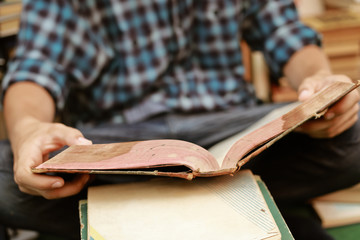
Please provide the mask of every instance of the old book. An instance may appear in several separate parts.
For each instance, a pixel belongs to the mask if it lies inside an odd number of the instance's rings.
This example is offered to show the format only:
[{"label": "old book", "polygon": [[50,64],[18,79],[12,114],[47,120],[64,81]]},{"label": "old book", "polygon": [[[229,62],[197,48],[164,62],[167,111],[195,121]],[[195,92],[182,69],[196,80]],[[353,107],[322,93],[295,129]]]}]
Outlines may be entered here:
[{"label": "old book", "polygon": [[318,215],[322,222],[322,225],[327,228],[337,227],[352,224],[356,224],[360,223],[360,183],[352,187],[341,190],[321,196],[316,198],[311,201],[313,207],[315,211]]},{"label": "old book", "polygon": [[312,201],[312,205],[315,211],[318,215],[324,228],[329,228],[343,226],[347,225],[360,223],[360,202],[350,202],[316,201]]},{"label": "old book", "polygon": [[329,7],[336,8],[340,8],[352,11],[359,11],[360,9],[360,1],[358,0],[340,0],[342,1],[336,0],[324,0],[324,3]]},{"label": "old book", "polygon": [[1,17],[0,18],[0,37],[5,37],[13,35],[16,35],[19,29],[20,25],[20,15],[9,15],[11,16]]},{"label": "old book", "polygon": [[22,1],[20,0],[16,0],[12,1],[8,1],[2,2],[0,4],[0,37],[5,37],[13,35],[16,35],[19,29],[20,23],[20,16],[22,9]]},{"label": "old book", "polygon": [[2,17],[16,14],[20,14],[20,13],[22,9],[22,1],[20,0],[13,0],[15,1],[10,1],[0,2],[0,17]]},{"label": "old book", "polygon": [[230,239],[266,239],[273,240],[282,238],[278,227],[260,190],[255,177],[249,170],[243,170],[234,176],[222,176],[217,178],[197,179],[193,181],[182,181],[178,179],[153,178],[149,181],[98,186],[89,188],[87,202],[87,239],[101,240],[106,239],[141,239],[145,240],[162,239]]},{"label": "old book", "polygon": [[[355,12],[343,11],[330,11],[332,12],[327,12],[323,14],[315,16],[302,18],[302,21],[312,27],[322,32],[322,31],[337,30],[342,28],[346,28],[346,29],[350,28],[359,27],[360,25],[360,18],[359,14]],[[356,34],[358,33],[353,33]]]},{"label": "old book", "polygon": [[225,140],[207,150],[195,144],[179,140],[168,139],[104,144],[98,144],[82,146],[81,145],[71,146],[54,157],[33,169],[34,173],[55,172],[64,172],[134,174],[168,176],[179,177],[189,179],[200,176],[205,177],[232,174],[238,171],[244,164],[301,124],[310,119],[319,117],[325,113],[326,109],[345,95],[359,86],[360,81],[355,83],[335,82],[324,90],[316,94],[311,99],[299,104],[295,107],[291,106],[287,108],[280,109],[277,113],[267,117],[261,122],[249,130]]},{"label": "old book", "polygon": [[[280,232],[282,240],[292,240],[294,239],[289,229],[273,199],[268,189],[264,183],[259,176],[255,175],[252,177],[254,177],[264,199],[269,209],[272,216],[273,217]],[[81,240],[87,240],[89,235],[88,232],[88,228],[90,228],[88,225],[88,203],[87,199],[79,200],[79,210],[80,230]],[[92,226],[93,231],[96,231],[96,227]],[[254,189],[246,185],[244,186],[247,188]],[[93,235],[91,239],[96,239]],[[240,200],[244,201],[245,198]],[[251,194],[247,194],[248,196]],[[240,180],[235,180],[238,181]]]},{"label": "old book", "polygon": [[360,183],[351,187],[333,192],[313,199],[311,203],[315,211],[318,215],[322,222],[322,225],[327,228],[337,227],[352,224],[360,224]]},{"label": "old book", "polygon": [[[302,18],[303,22],[318,31],[322,37],[322,47],[329,58],[332,70],[336,74],[346,74],[352,79],[359,79],[360,77],[359,55],[360,51],[360,15],[358,12],[342,10],[333,11],[327,11],[320,15],[316,16]],[[349,4],[349,1],[335,1],[339,4]]]}]

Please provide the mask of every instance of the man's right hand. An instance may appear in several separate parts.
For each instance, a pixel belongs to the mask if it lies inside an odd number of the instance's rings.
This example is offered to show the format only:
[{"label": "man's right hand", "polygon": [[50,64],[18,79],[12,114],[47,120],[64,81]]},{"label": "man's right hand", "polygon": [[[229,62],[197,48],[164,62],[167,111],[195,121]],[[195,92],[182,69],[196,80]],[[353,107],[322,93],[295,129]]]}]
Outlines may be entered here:
[{"label": "man's right hand", "polygon": [[63,178],[56,176],[52,176],[32,173],[31,169],[35,167],[48,159],[48,154],[53,151],[61,148],[66,145],[68,146],[76,144],[81,145],[86,145],[91,144],[91,141],[85,139],[79,130],[69,127],[59,123],[46,123],[33,119],[25,119],[17,126],[23,129],[21,135],[12,140],[12,147],[14,155],[14,178],[21,191],[33,195],[40,195],[48,199],[60,198],[70,196],[80,192],[89,179],[89,175],[77,175],[72,181],[65,182]]},{"label": "man's right hand", "polygon": [[72,181],[66,182],[60,177],[32,173],[31,169],[48,159],[48,154],[67,145],[80,144],[91,144],[91,141],[85,139],[79,130],[69,127],[59,123],[53,123],[56,109],[54,99],[46,89],[36,83],[30,82],[18,82],[11,85],[6,91],[4,97],[4,113],[8,134],[14,155],[14,178],[21,191],[35,195],[39,195],[49,199],[65,197],[76,194],[82,189],[89,179],[89,175],[80,175],[75,177]]}]

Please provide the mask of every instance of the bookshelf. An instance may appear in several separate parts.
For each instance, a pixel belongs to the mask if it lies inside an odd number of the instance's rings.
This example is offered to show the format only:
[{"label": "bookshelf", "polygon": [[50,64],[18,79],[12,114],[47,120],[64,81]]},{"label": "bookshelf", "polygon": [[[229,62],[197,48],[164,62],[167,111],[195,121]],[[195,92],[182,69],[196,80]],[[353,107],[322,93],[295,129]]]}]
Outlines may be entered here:
[{"label": "bookshelf", "polygon": [[[22,9],[22,0],[0,0],[0,85],[4,74],[5,74],[6,70],[7,63],[10,57],[16,41],[16,36],[20,26],[20,17]],[[3,114],[0,110],[0,139],[3,139],[7,137],[4,121]]]},{"label": "bookshelf", "polygon": [[355,80],[360,79],[360,57],[359,59],[360,51],[360,13],[347,10],[336,10],[332,9],[327,11],[320,15],[310,17],[306,17],[302,19],[304,23],[318,31],[322,35],[323,49],[329,58],[332,69],[335,74],[344,74]]},{"label": "bookshelf", "polygon": [[22,8],[22,1],[16,0],[8,1],[10,0],[6,1],[0,1],[0,38],[7,37],[12,35],[16,35],[19,29],[20,21],[20,16]]}]

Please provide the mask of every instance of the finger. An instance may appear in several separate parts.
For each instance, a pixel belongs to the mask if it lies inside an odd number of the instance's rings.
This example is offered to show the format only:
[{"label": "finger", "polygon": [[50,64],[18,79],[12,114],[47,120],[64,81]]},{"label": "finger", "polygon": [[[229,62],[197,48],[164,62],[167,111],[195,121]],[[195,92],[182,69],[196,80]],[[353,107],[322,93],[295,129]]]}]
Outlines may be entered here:
[{"label": "finger", "polygon": [[304,101],[308,99],[315,93],[314,88],[310,85],[305,85],[300,88],[299,87],[298,100],[300,101]]},{"label": "finger", "polygon": [[326,83],[325,81],[319,81],[324,78],[320,76],[315,76],[304,79],[304,80],[299,87],[298,92],[298,100],[300,101],[304,101],[310,98],[311,97],[322,88],[323,88]]},{"label": "finger", "polygon": [[35,175],[39,175],[36,177],[32,177],[31,180],[33,180],[29,183],[25,182],[21,180],[16,180],[20,190],[25,193],[27,193],[33,195],[39,195],[37,196],[43,195],[42,192],[46,192],[50,190],[60,188],[64,185],[64,181],[62,178],[53,176],[48,176],[37,174],[33,174]]},{"label": "finger", "polygon": [[58,149],[66,145],[68,146],[75,145],[89,145],[93,143],[89,140],[84,138],[83,134],[77,129],[65,126],[65,125],[58,123],[54,124],[50,127],[49,132],[44,138],[46,138],[41,142],[45,142],[47,144],[42,144],[41,148],[45,152],[50,152]]},{"label": "finger", "polygon": [[315,132],[310,134],[311,137],[316,138],[332,138],[340,134],[350,128],[357,120],[357,116],[354,116],[350,119],[348,119],[341,124],[337,125],[339,126],[334,126],[328,129],[325,130],[327,131],[321,131]]},{"label": "finger", "polygon": [[313,120],[303,124],[298,131],[304,132],[312,137],[319,138],[330,138],[335,136],[346,130],[352,126],[357,120],[358,116],[358,106],[354,106],[353,108],[346,112],[346,113],[328,120],[324,118],[316,120]]},{"label": "finger", "polygon": [[90,177],[88,174],[80,174],[75,176],[73,180],[65,182],[65,183],[62,187],[45,191],[41,195],[47,199],[54,199],[68,197],[79,193],[89,181]]},{"label": "finger", "polygon": [[61,188],[64,184],[64,180],[60,177],[56,176],[51,176],[39,174],[35,174],[31,172],[24,172],[27,170],[17,170],[17,171],[14,178],[16,183],[18,184],[20,190],[23,192],[34,195],[41,195],[41,192],[44,192],[53,189]]},{"label": "finger", "polygon": [[42,151],[38,148],[32,148],[34,146],[24,145],[21,150],[16,161],[14,161],[14,178],[15,182],[19,185],[20,190],[24,192],[33,194],[38,189],[42,190],[60,187],[64,184],[64,180],[60,177],[51,176],[39,174],[35,174],[30,170],[34,167],[38,165],[42,162],[43,156]]},{"label": "finger", "polygon": [[327,120],[323,118],[318,119],[310,120],[304,123],[295,130],[301,132],[311,135],[310,134],[314,132],[318,132],[323,131],[331,126],[331,120]]},{"label": "finger", "polygon": [[359,104],[360,96],[358,91],[353,91],[343,98],[339,100],[336,104],[331,107],[324,116],[326,119],[330,119],[338,115],[340,115],[351,110],[353,108],[355,108],[357,112],[359,109]]},{"label": "finger", "polygon": [[326,133],[327,137],[334,137],[340,134],[348,129],[355,124],[358,119],[358,108],[353,108],[352,110],[348,111],[348,112],[337,119],[336,120],[333,125],[330,126]]}]

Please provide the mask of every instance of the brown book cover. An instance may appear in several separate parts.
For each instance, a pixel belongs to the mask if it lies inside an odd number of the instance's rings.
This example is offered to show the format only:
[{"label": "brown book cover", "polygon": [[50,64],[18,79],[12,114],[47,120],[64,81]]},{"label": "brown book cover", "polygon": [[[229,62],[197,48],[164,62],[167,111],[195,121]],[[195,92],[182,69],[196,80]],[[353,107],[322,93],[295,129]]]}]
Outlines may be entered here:
[{"label": "brown book cover", "polygon": [[179,177],[189,179],[196,177],[207,177],[235,173],[247,162],[281,138],[309,119],[321,117],[325,112],[327,108],[360,85],[360,80],[354,83],[336,82],[306,101],[280,109],[277,113],[263,119],[263,123],[259,123],[245,133],[241,133],[218,144],[207,150],[193,143],[179,140],[168,139],[104,144],[84,145],[73,145],[49,160],[34,168],[32,172],[39,173],[53,172],[86,173],[131,174],[168,176]]}]

